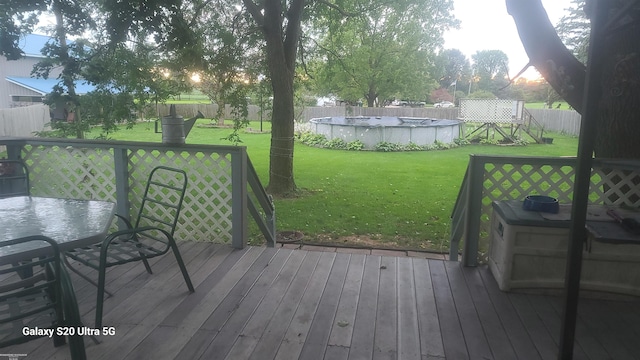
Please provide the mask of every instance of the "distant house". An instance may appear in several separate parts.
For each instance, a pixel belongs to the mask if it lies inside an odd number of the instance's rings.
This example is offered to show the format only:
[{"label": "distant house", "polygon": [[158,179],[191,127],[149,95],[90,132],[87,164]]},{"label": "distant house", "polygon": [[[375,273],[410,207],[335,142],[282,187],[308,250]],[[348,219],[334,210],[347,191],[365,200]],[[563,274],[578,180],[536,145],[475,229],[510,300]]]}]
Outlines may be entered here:
[{"label": "distant house", "polygon": [[[32,77],[31,72],[35,64],[41,61],[45,57],[41,54],[41,50],[47,42],[52,41],[51,37],[42,35],[32,34],[28,34],[21,39],[19,45],[25,55],[21,58],[17,60],[7,60],[4,56],[0,56],[0,108],[9,108],[27,106],[42,102],[45,95],[51,92],[54,86],[59,83],[58,77],[62,69],[52,69],[49,79],[38,78]],[[93,86],[78,82],[76,90],[77,94],[83,94],[93,90]]]}]

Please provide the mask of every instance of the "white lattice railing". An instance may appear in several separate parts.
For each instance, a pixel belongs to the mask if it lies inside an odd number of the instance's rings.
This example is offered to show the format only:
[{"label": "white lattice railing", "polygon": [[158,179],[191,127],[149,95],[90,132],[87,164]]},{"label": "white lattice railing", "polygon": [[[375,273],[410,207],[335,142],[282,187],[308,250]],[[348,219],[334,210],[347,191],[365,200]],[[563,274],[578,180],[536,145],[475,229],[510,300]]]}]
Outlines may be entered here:
[{"label": "white lattice railing", "polygon": [[176,239],[230,243],[235,247],[242,247],[246,244],[248,236],[247,218],[249,205],[260,208],[262,217],[272,219],[267,225],[261,227],[271,246],[275,240],[275,217],[272,202],[267,209],[263,209],[265,202],[254,204],[256,193],[264,192],[255,171],[248,171],[250,165],[245,147],[194,145],[175,146],[153,143],[47,139],[0,139],[0,144],[6,145],[9,158],[22,158],[29,168],[32,195],[54,197],[82,199],[96,199],[116,202],[118,213],[126,216],[137,213],[140,201],[149,172],[156,166],[163,165],[184,169],[188,175],[188,185],[182,212],[176,232]]},{"label": "white lattice railing", "polygon": [[[460,240],[464,240],[463,260],[466,266],[477,264],[478,249],[486,248],[489,229],[489,220],[493,200],[520,200],[531,194],[543,194],[557,198],[562,203],[572,202],[576,158],[566,158],[515,157],[471,155],[469,164],[452,215],[452,226],[450,248],[450,259],[457,260]],[[640,179],[640,162],[595,159],[593,163],[589,201],[594,204],[624,205],[637,208],[640,206]]]},{"label": "white lattice railing", "polygon": [[524,101],[520,100],[492,99],[460,99],[460,111],[459,118],[466,122],[489,123],[522,123],[524,107]]}]

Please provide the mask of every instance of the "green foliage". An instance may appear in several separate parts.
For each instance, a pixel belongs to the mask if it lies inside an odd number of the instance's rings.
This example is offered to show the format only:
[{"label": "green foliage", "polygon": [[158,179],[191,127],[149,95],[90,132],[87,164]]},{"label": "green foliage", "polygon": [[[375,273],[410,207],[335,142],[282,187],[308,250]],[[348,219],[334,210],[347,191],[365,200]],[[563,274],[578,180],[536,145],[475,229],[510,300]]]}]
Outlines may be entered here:
[{"label": "green foliage", "polygon": [[440,88],[447,89],[451,86],[452,83],[457,82],[457,88],[462,88],[463,84],[468,86],[471,76],[471,68],[470,63],[466,56],[459,49],[446,49],[439,53],[436,59],[436,72]]},{"label": "green foliage", "polygon": [[529,144],[528,141],[522,138],[517,137],[513,142],[513,145],[520,146],[527,146]]},{"label": "green foliage", "polygon": [[425,150],[425,148],[412,142],[410,142],[410,143],[403,146],[403,150],[406,151],[420,151]]},{"label": "green foliage", "polygon": [[328,142],[327,138],[323,135],[321,134],[317,134],[309,132],[305,132],[300,135],[299,139],[302,143],[307,145],[310,146],[321,147],[325,146]]},{"label": "green foliage", "polygon": [[363,142],[361,140],[357,139],[348,143],[346,149],[349,150],[354,151],[358,151],[363,150],[365,146]]},{"label": "green foliage", "polygon": [[468,97],[468,98],[473,99],[494,99],[497,97],[492,92],[484,90],[480,90],[478,91],[472,92]]},{"label": "green foliage", "polygon": [[494,138],[484,138],[480,140],[480,144],[487,145],[496,145],[500,144],[500,141],[498,139]]},{"label": "green foliage", "polygon": [[494,93],[508,84],[506,78],[509,70],[508,65],[508,58],[506,54],[500,50],[482,50],[476,52],[472,57],[474,63],[473,66],[477,80],[478,89],[489,91]]},{"label": "green foliage", "polygon": [[315,63],[317,92],[325,94],[335,94],[341,99],[354,103],[363,98],[369,107],[379,106],[388,99],[398,98],[424,101],[430,88],[432,76],[430,65],[433,61],[434,52],[441,42],[444,31],[458,25],[452,13],[452,2],[428,1],[402,1],[392,2],[381,0],[373,0],[366,5],[358,2],[341,2],[341,8],[331,7],[316,18],[315,26],[316,30],[318,55]]},{"label": "green foliage", "polygon": [[584,9],[587,2],[586,0],[572,0],[570,7],[566,9],[565,14],[560,20],[556,27],[557,34],[563,42],[583,64],[587,63],[590,28],[590,23],[586,16]]},{"label": "green foliage", "polygon": [[396,143],[387,142],[383,141],[378,143],[374,146],[375,151],[386,152],[392,152],[401,151],[403,150],[402,146]]},{"label": "green foliage", "polygon": [[454,143],[459,146],[463,146],[471,144],[470,143],[467,139],[462,137],[457,137],[459,138],[454,139]]},{"label": "green foliage", "polygon": [[326,147],[332,149],[347,149],[348,145],[342,138],[333,138],[324,145]]}]

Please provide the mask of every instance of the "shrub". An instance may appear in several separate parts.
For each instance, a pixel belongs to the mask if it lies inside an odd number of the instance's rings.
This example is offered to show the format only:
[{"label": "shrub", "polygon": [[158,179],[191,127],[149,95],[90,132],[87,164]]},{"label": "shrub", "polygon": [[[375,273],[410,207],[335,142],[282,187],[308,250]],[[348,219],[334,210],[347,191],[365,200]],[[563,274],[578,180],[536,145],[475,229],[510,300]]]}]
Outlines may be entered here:
[{"label": "shrub", "polygon": [[363,150],[365,146],[363,142],[360,140],[355,140],[348,143],[346,149],[349,150],[356,151]]},{"label": "shrub", "polygon": [[347,143],[341,138],[333,138],[333,139],[327,142],[326,141],[325,147],[327,147],[333,149],[347,149]]},{"label": "shrub", "polygon": [[402,146],[398,144],[383,141],[375,145],[375,149],[376,151],[387,152],[401,151],[402,150]]},{"label": "shrub", "polygon": [[500,143],[498,139],[492,138],[494,139],[485,138],[487,139],[484,139],[480,140],[480,144],[491,145],[497,145]]},{"label": "shrub", "polygon": [[405,151],[421,151],[425,148],[412,142],[410,142],[410,143],[404,146],[403,149]]},{"label": "shrub", "polygon": [[447,143],[446,143],[441,142],[443,141],[435,140],[433,144],[434,149],[439,150],[451,149],[451,145]]},{"label": "shrub", "polygon": [[300,137],[300,141],[305,144],[309,146],[312,146],[321,147],[325,146],[328,142],[325,136],[321,134],[307,133],[302,133]]},{"label": "shrub", "polygon": [[459,138],[461,137],[454,139],[454,143],[458,145],[459,146],[463,146],[468,145],[471,143],[465,138]]}]

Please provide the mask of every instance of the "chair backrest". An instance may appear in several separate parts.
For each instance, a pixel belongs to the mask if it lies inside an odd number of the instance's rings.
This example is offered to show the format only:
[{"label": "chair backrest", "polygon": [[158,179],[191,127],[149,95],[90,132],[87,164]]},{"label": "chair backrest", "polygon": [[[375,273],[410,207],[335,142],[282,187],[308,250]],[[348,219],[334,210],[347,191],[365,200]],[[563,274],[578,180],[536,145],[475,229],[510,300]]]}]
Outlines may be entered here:
[{"label": "chair backrest", "polygon": [[145,189],[135,226],[136,228],[146,226],[153,226],[164,230],[173,235],[178,221],[187,185],[187,176],[185,171],[164,166],[160,166],[153,169],[150,174]]},{"label": "chair backrest", "polygon": [[23,336],[23,328],[43,328],[54,329],[58,326],[64,325],[61,279],[61,267],[59,250],[55,240],[42,236],[31,236],[0,243],[0,253],[5,254],[9,253],[14,254],[24,249],[46,248],[36,258],[18,258],[10,261],[0,260],[0,347],[23,343],[41,336]]},{"label": "chair backrest", "polygon": [[30,195],[29,174],[28,170],[24,162],[20,160],[14,160],[0,159],[0,198],[4,198],[16,196],[26,196]]}]

